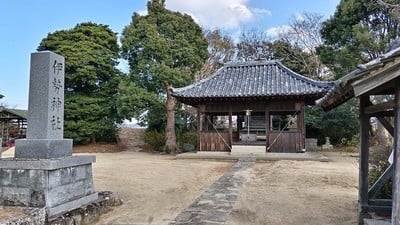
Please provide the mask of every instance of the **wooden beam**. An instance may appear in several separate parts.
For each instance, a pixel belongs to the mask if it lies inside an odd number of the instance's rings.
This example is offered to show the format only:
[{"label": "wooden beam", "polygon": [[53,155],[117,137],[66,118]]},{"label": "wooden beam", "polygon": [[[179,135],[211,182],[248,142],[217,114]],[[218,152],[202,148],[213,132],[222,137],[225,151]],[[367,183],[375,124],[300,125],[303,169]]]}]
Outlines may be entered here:
[{"label": "wooden beam", "polygon": [[368,115],[371,117],[394,117],[394,111],[392,110],[388,110],[390,111],[385,111],[374,113]]},{"label": "wooden beam", "polygon": [[365,112],[365,107],[369,105],[369,96],[360,96],[360,146],[359,153],[360,157],[359,164],[359,193],[358,220],[359,224],[363,224],[363,219],[368,216],[368,202],[369,198],[368,193],[368,188],[369,154],[369,116]]},{"label": "wooden beam", "polygon": [[367,106],[364,110],[365,114],[372,114],[384,111],[393,110],[393,109],[396,105],[394,101],[390,101],[388,102],[384,102],[373,105]]},{"label": "wooden beam", "polygon": [[390,213],[391,213],[392,207],[392,199],[370,199],[369,201],[368,210],[372,212]]},{"label": "wooden beam", "polygon": [[400,62],[398,58],[394,63],[388,63],[381,69],[375,72],[371,72],[368,76],[364,78],[352,83],[353,89],[356,97],[358,97],[367,93],[374,89],[379,87],[391,81],[400,76],[400,70],[398,69]]},{"label": "wooden beam", "polygon": [[383,117],[376,117],[378,120],[385,128],[391,135],[393,138],[394,136],[394,128],[390,122]]},{"label": "wooden beam", "polygon": [[368,192],[368,194],[370,199],[375,197],[376,195],[381,189],[388,181],[393,175],[393,165],[390,165],[384,172],[371,187]]},{"label": "wooden beam", "polygon": [[393,185],[393,189],[392,216],[392,225],[400,225],[400,169],[400,140],[399,136],[400,122],[400,82],[399,78],[396,82],[395,95],[395,101],[396,105],[395,109],[394,132],[394,143],[393,160],[394,172]]}]

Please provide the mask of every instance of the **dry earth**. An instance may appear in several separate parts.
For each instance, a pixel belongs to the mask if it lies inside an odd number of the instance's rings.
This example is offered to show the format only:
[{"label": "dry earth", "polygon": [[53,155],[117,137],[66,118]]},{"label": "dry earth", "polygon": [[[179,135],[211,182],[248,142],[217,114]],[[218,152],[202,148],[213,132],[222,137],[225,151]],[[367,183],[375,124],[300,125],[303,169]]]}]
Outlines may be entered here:
[{"label": "dry earth", "polygon": [[[338,153],[323,153],[328,155],[332,162],[316,162],[282,161],[263,163],[258,163],[254,166],[252,174],[244,185],[227,225],[253,225],[257,224],[280,225],[345,225],[356,224],[357,200],[357,181],[358,171],[356,158]],[[122,152],[111,154],[98,154],[97,162],[94,166],[95,185],[98,190],[110,190],[118,193],[125,200],[123,205],[102,216],[99,224],[167,224],[195,200],[201,193],[231,167],[231,163],[219,162],[180,160],[174,160],[169,156],[152,155],[147,153]]]},{"label": "dry earth", "polygon": [[99,191],[106,190],[116,192],[125,203],[112,211],[101,216],[100,221],[96,224],[163,224],[167,224],[189,205],[197,197],[217,179],[230,169],[232,163],[228,162],[217,162],[185,160],[174,160],[172,156],[158,155],[125,151],[127,152],[113,153],[97,154],[97,161],[93,166],[95,188]]},{"label": "dry earth", "polygon": [[356,158],[338,153],[326,153],[332,161],[327,163],[319,162],[281,161],[270,163],[258,163],[254,166],[252,175],[247,181],[241,191],[239,198],[226,225],[264,224],[269,225],[345,225],[356,224],[357,202],[358,193],[357,188],[358,167]]},{"label": "dry earth", "polygon": [[[332,162],[282,161],[263,163],[256,163],[250,176],[242,189],[227,225],[255,225],[259,224],[278,225],[347,225],[356,224],[357,200],[357,179],[358,173],[357,158],[349,156],[349,153],[325,153]],[[101,216],[100,220],[97,224],[123,225],[144,224],[167,224],[194,201],[199,195],[230,168],[232,163],[226,162],[187,160],[174,160],[172,156],[159,155],[139,152],[126,151],[114,153],[96,153],[97,162],[93,164],[94,182],[97,191],[112,191],[118,194],[123,200],[124,204]],[[4,211],[0,209],[0,218],[9,214],[1,215]],[[99,150],[97,145],[91,152]]]}]

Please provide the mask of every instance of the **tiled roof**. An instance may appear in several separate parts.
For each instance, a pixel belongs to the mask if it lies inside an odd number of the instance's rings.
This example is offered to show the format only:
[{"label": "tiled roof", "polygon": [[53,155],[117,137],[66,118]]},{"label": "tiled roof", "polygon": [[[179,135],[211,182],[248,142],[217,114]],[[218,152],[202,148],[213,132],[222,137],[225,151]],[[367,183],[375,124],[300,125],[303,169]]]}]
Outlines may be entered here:
[{"label": "tiled roof", "polygon": [[257,61],[226,65],[210,76],[194,84],[181,88],[172,88],[172,95],[183,101],[195,101],[219,98],[262,98],[266,99],[270,98],[305,97],[316,99],[322,97],[333,84],[329,82],[316,81],[296,73],[286,67],[280,62],[276,60],[268,61]]},{"label": "tiled roof", "polygon": [[27,119],[28,110],[27,112],[27,110],[17,109],[4,108],[0,108],[0,112],[2,111],[7,112],[21,118],[26,119]]},{"label": "tiled roof", "polygon": [[365,77],[369,75],[370,71],[376,70],[379,68],[384,66],[395,59],[395,58],[400,57],[400,47],[397,47],[383,55],[364,64],[360,64],[354,70],[335,81],[333,86],[329,90],[325,96],[317,100],[315,104],[322,106],[323,109],[327,111],[338,106],[342,104],[353,97],[354,97],[354,92],[353,88],[352,83]]}]

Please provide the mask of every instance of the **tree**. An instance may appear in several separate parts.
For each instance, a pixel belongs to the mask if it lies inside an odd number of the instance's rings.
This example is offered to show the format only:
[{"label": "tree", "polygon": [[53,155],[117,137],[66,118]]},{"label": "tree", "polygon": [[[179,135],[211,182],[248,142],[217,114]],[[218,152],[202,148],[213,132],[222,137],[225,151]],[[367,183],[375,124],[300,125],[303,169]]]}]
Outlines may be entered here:
[{"label": "tree", "polygon": [[115,99],[118,95],[118,86],[121,74],[115,67],[118,63],[119,51],[116,34],[109,29],[107,25],[101,25],[89,22],[78,24],[73,29],[57,31],[53,33],[49,33],[47,37],[42,40],[37,50],[40,51],[49,50],[64,56],[66,58],[65,65],[65,136],[74,139],[75,142],[85,142],[103,140],[114,140],[116,132],[116,123],[120,123],[122,118],[118,113]]},{"label": "tree", "polygon": [[268,60],[274,58],[273,50],[271,50],[270,46],[270,42],[268,38],[265,33],[259,30],[255,29],[251,29],[246,31],[242,32],[239,38],[239,42],[236,46],[237,60],[244,61],[260,60],[261,59]]},{"label": "tree", "polygon": [[[337,7],[335,13],[331,18],[324,22],[321,30],[321,34],[325,42],[325,46],[319,49],[319,53],[322,58],[323,62],[330,66],[336,73],[338,78],[356,67],[357,64],[365,62],[378,57],[381,54],[385,52],[390,43],[399,37],[399,24],[396,16],[391,9],[382,4],[377,4],[375,0],[342,0]],[[388,0],[387,3],[398,3],[394,0]]]},{"label": "tree", "polygon": [[358,108],[357,104],[355,100],[351,100],[336,108],[324,113],[322,108],[315,106],[306,108],[305,119],[307,136],[312,137],[317,137],[321,145],[324,141],[324,137],[329,137],[333,144],[339,144],[349,142],[354,136],[358,134],[359,127],[358,124]]},{"label": "tree", "polygon": [[147,3],[148,15],[141,15],[134,13],[130,24],[124,28],[121,39],[122,47],[122,56],[128,61],[131,70],[130,74],[131,80],[135,82],[139,87],[146,89],[149,93],[153,93],[157,95],[161,102],[165,102],[165,108],[167,116],[167,122],[165,131],[166,135],[166,146],[173,154],[177,149],[175,130],[175,102],[170,90],[171,87],[180,87],[187,85],[193,81],[195,73],[200,70],[204,62],[208,58],[207,47],[207,42],[202,33],[201,29],[189,15],[173,12],[165,8],[165,0],[152,0]]},{"label": "tree", "polygon": [[204,78],[215,72],[218,69],[223,66],[224,63],[228,62],[233,60],[235,49],[234,43],[231,37],[227,35],[223,35],[219,29],[214,30],[207,30],[203,33],[208,43],[208,48],[209,56],[202,68],[196,75],[196,81]]},{"label": "tree", "polygon": [[297,68],[300,69],[302,74],[307,74],[310,78],[317,79],[325,79],[324,65],[321,62],[316,49],[323,44],[322,38],[320,34],[320,30],[322,25],[322,15],[314,13],[303,13],[299,16],[293,17],[289,25],[289,29],[279,35],[280,39],[275,45],[276,51],[283,53],[288,58],[290,58],[291,64],[297,64]]}]

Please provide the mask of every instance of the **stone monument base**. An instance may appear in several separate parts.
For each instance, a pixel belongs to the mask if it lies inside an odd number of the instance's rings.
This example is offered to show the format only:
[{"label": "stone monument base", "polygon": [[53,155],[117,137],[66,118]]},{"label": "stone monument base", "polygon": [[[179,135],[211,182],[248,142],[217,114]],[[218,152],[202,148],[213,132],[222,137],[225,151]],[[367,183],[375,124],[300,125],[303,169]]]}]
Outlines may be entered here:
[{"label": "stone monument base", "polygon": [[22,158],[49,159],[54,158],[67,157],[72,155],[73,141],[72,139],[17,139],[15,149],[15,158]]},{"label": "stone monument base", "polygon": [[67,157],[52,159],[34,159],[6,158],[0,160],[0,205],[7,206],[18,206],[27,207],[46,208],[47,216],[51,217],[79,207],[97,199],[98,195],[94,190],[92,171],[92,163],[95,162],[95,156],[71,156]]}]

